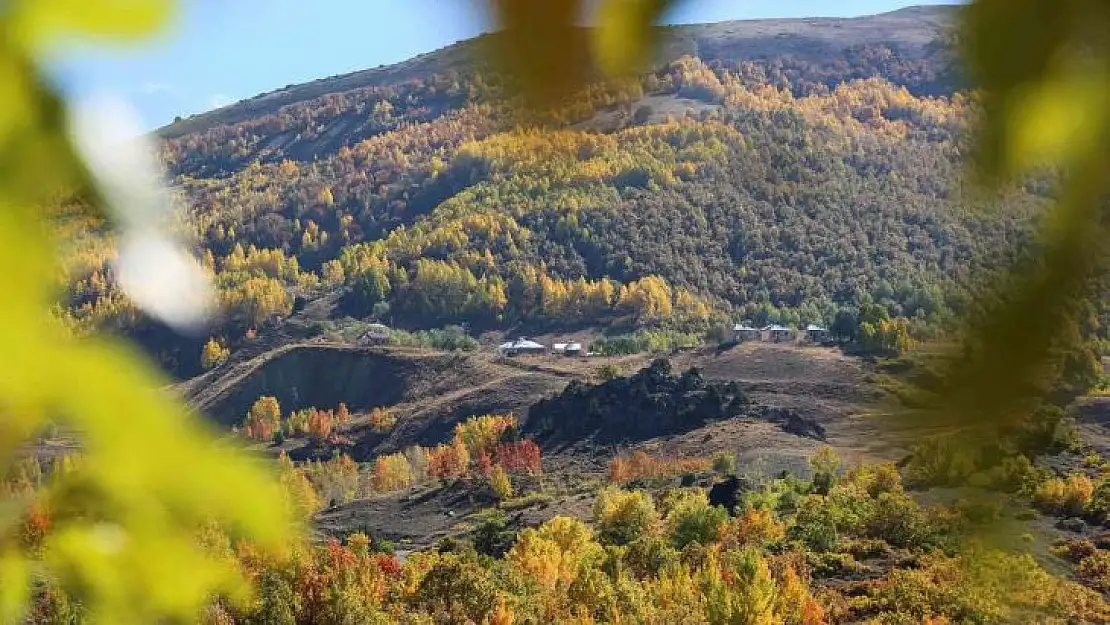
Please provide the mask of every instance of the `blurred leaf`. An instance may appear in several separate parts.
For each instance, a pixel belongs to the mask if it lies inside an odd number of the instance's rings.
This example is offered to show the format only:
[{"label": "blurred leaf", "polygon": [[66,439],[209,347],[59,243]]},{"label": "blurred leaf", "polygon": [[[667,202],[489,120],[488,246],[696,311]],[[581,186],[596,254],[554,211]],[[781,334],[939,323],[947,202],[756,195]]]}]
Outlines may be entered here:
[{"label": "blurred leaf", "polygon": [[148,35],[167,24],[173,16],[176,5],[175,0],[19,0],[14,3],[13,31],[24,44],[37,44],[57,35],[68,34],[91,35],[115,37],[135,37]]},{"label": "blurred leaf", "polygon": [[[65,111],[57,94],[39,73],[29,45],[66,30],[107,35],[140,35],[169,17],[169,1],[47,1],[17,3],[0,16],[0,24],[20,40],[0,39],[0,263],[13,269],[2,278],[4,304],[0,309],[0,340],[5,354],[0,363],[0,469],[5,469],[50,415],[81,434],[84,458],[77,470],[59,472],[52,488],[35,496],[49,499],[55,516],[38,561],[11,555],[0,561],[0,615],[10,621],[24,609],[32,570],[57,580],[62,589],[79,597],[95,622],[146,623],[172,618],[190,622],[216,592],[242,597],[243,583],[229,561],[208,554],[194,539],[197,528],[211,517],[219,520],[234,534],[249,537],[264,548],[276,550],[297,537],[280,486],[260,465],[214,443],[214,438],[164,390],[166,383],[139,354],[103,340],[76,340],[54,320],[55,250],[42,204],[66,189],[78,189],[98,211],[104,207],[68,136]],[[9,532],[0,537],[3,553],[17,553],[18,539]]]},{"label": "blurred leaf", "polygon": [[1069,139],[1085,133],[1084,125],[1093,119],[1091,106],[1105,99],[1107,41],[1105,34],[1110,23],[1110,6],[1094,0],[979,0],[966,7],[959,39],[971,77],[982,93],[983,112],[979,137],[979,166],[988,177],[1009,176],[1040,160],[1064,157],[1068,148],[1082,149],[1082,145],[1069,145]]},{"label": "blurred leaf", "polygon": [[1009,145],[1003,171],[1018,172],[1046,163],[1066,163],[1083,158],[1092,151],[1101,147],[1098,142],[1110,103],[1110,83],[1101,72],[1089,71],[1079,59],[1067,64],[1071,68],[1066,74],[1050,77],[1039,83],[1016,89],[1014,104],[1010,107],[1005,136]]},{"label": "blurred leaf", "polygon": [[8,552],[0,556],[0,622],[7,623],[18,621],[29,598],[30,590],[28,581],[30,572],[27,562],[20,553]]},{"label": "blurred leaf", "polygon": [[579,24],[583,9],[579,0],[492,0],[501,30],[491,38],[493,61],[505,69],[521,88],[530,106],[548,107],[586,82],[589,76],[588,42],[583,35],[585,31]]},{"label": "blurred leaf", "polygon": [[598,16],[598,23],[594,31],[594,40],[598,63],[604,72],[610,76],[625,75],[642,69],[652,56],[653,49],[658,42],[659,34],[657,23],[664,11],[672,4],[674,0],[606,0],[602,3]]}]

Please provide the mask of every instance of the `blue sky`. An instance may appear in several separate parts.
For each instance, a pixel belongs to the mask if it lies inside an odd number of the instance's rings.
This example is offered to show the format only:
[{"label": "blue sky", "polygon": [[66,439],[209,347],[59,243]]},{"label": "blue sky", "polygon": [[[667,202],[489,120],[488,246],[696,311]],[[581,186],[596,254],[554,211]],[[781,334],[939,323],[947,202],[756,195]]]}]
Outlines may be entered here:
[{"label": "blue sky", "polygon": [[[72,94],[109,93],[127,98],[137,108],[145,124],[152,128],[167,123],[175,116],[201,112],[283,86],[403,60],[473,36],[491,28],[475,0],[233,0],[182,0],[175,26],[149,42],[108,48],[72,45],[59,50],[51,67],[59,83]],[[919,4],[947,4],[951,1],[843,0],[834,3],[811,0],[689,0],[670,17],[672,22],[703,22],[753,18],[817,16],[852,16],[876,13]]]}]

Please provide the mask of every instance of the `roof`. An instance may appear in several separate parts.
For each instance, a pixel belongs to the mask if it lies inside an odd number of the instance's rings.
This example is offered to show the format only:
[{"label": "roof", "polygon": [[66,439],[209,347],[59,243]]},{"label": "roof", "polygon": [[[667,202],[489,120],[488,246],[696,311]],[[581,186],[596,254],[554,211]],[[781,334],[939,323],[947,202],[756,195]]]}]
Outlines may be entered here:
[{"label": "roof", "polygon": [[827,331],[826,328],[812,324],[808,324],[806,328],[807,332],[817,331],[822,332]]},{"label": "roof", "polygon": [[736,324],[733,329],[733,331],[758,331],[758,329],[744,324]]},{"label": "roof", "polygon": [[566,351],[581,351],[583,348],[580,343],[571,343],[566,346]]},{"label": "roof", "polygon": [[778,331],[793,331],[793,329],[791,328],[775,324],[763,328],[764,330],[768,330],[773,332]]},{"label": "roof", "polygon": [[545,349],[544,345],[525,339],[519,339],[517,340],[504,343],[499,346],[499,349],[505,350],[516,349]]},{"label": "roof", "polygon": [[369,331],[381,332],[385,332],[389,330],[388,326],[378,323],[371,323],[366,326]]},{"label": "roof", "polygon": [[569,345],[566,343],[556,343],[552,345],[552,348],[557,351],[562,351],[568,349]]}]

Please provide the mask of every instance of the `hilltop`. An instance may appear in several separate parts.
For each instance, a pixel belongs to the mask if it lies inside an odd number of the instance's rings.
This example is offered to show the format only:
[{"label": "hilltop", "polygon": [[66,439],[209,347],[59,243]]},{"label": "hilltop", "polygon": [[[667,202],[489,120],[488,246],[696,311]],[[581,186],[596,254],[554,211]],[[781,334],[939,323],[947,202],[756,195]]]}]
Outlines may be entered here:
[{"label": "hilltop", "polygon": [[[821,60],[842,55],[846,49],[886,44],[897,47],[900,53],[913,57],[925,57],[937,52],[937,40],[952,23],[957,7],[933,5],[907,8],[882,14],[856,18],[826,18],[739,20],[705,24],[666,26],[666,42],[656,61],[662,65],[685,55],[695,55],[707,60],[735,61],[764,59],[787,55],[808,60]],[[306,102],[323,96],[366,88],[394,85],[435,74],[464,73],[477,69],[488,69],[483,53],[494,33],[417,56],[405,62],[333,76],[298,85],[290,85],[208,112],[190,116],[160,128],[156,133],[161,137],[171,139],[206,130],[217,125],[234,124],[277,112],[281,107]]]}]

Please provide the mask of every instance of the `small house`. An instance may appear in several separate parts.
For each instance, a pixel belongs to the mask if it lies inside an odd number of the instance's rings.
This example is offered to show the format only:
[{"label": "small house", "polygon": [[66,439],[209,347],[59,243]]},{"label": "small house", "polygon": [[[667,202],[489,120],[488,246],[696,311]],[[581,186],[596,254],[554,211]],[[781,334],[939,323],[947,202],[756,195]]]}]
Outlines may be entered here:
[{"label": "small house", "polygon": [[759,341],[762,337],[762,334],[760,330],[746,324],[736,324],[733,329],[732,336],[733,340],[737,342]]},{"label": "small house", "polygon": [[554,343],[552,346],[552,353],[556,355],[565,355],[568,345],[567,343]]},{"label": "small house", "polygon": [[566,347],[565,354],[570,357],[577,357],[583,355],[584,352],[583,347],[580,343],[569,343]]},{"label": "small house", "polygon": [[828,336],[828,331],[826,328],[812,324],[806,326],[806,335],[809,340],[814,343],[821,343],[827,340]]},{"label": "small house", "polygon": [[358,337],[358,344],[363,346],[370,345],[384,345],[389,343],[390,339],[389,328],[386,326],[378,323],[368,324],[366,331]]},{"label": "small house", "polygon": [[547,352],[546,346],[536,342],[522,338],[501,344],[498,348],[499,353],[504,356],[535,355],[541,355]]},{"label": "small house", "polygon": [[762,331],[764,339],[773,342],[787,342],[795,340],[795,329],[775,324],[764,327]]}]

